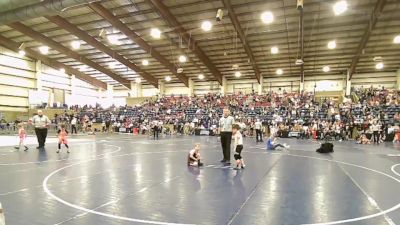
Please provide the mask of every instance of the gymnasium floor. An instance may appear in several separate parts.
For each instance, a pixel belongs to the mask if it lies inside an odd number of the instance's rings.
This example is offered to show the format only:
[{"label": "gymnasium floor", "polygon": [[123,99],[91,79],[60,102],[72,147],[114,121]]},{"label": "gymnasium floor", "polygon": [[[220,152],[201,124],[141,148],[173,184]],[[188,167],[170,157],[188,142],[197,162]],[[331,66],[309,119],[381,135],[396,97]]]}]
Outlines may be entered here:
[{"label": "gymnasium floor", "polygon": [[[219,162],[221,158],[221,149],[217,137],[169,137],[154,141],[148,138],[128,135],[99,135],[74,137],[71,144],[72,153],[68,155],[65,151],[57,155],[55,142],[47,144],[47,150],[40,152],[32,147],[29,152],[20,151],[15,152],[11,147],[0,147],[0,201],[4,207],[7,225],[37,225],[72,224],[76,225],[151,224],[184,224],[285,225],[318,224],[391,225],[400,224],[400,166],[396,166],[400,161],[400,148],[390,143],[377,146],[362,146],[349,142],[335,143],[335,153],[328,155],[315,154],[318,143],[311,141],[281,139],[292,146],[290,150],[267,152],[264,148],[264,144],[257,144],[251,139],[245,140],[245,147],[243,155],[247,165],[245,170],[237,171],[222,166]],[[186,163],[187,151],[197,142],[201,143],[205,167],[201,168],[187,168]]]}]

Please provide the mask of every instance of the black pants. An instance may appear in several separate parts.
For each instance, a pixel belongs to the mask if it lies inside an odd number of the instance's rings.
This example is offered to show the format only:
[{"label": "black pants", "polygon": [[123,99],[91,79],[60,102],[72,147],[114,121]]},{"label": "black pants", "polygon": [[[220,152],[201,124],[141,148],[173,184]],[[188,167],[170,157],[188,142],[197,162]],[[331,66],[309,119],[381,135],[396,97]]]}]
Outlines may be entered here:
[{"label": "black pants", "polygon": [[40,128],[35,128],[35,134],[36,134],[40,149],[41,147],[42,149],[45,145],[48,129],[46,128],[38,129]]},{"label": "black pants", "polygon": [[71,125],[71,134],[75,134],[73,133],[77,134],[77,130],[76,125]]},{"label": "black pants", "polygon": [[279,147],[286,148],[281,144],[275,144],[274,147],[273,145],[271,150],[274,150]]},{"label": "black pants", "polygon": [[232,132],[221,132],[221,143],[223,154],[224,160],[228,162],[230,161],[230,152],[231,148]]},{"label": "black pants", "polygon": [[158,139],[158,135],[159,131],[158,127],[154,127],[153,130],[154,139]]},{"label": "black pants", "polygon": [[379,134],[380,136],[379,131],[373,131],[373,137],[374,143],[379,143]]},{"label": "black pants", "polygon": [[260,129],[256,129],[256,139],[257,143],[258,141],[262,142],[263,141],[262,138],[262,130]]}]

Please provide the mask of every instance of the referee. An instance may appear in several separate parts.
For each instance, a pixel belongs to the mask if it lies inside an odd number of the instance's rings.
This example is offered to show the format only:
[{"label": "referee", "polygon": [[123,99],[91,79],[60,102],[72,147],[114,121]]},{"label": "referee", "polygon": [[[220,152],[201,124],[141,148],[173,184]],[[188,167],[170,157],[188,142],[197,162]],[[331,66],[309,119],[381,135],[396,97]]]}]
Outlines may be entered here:
[{"label": "referee", "polygon": [[35,128],[35,134],[36,134],[39,145],[37,148],[38,149],[44,149],[47,135],[48,131],[48,127],[50,123],[50,121],[48,117],[44,115],[43,114],[42,110],[38,110],[37,113],[39,115],[35,115],[32,119],[32,123]]},{"label": "referee", "polygon": [[232,130],[232,126],[234,123],[234,118],[230,115],[230,111],[228,108],[224,108],[223,113],[223,117],[220,118],[219,125],[221,138],[221,142],[223,154],[223,159],[220,161],[223,163],[230,164],[230,154],[231,148]]}]

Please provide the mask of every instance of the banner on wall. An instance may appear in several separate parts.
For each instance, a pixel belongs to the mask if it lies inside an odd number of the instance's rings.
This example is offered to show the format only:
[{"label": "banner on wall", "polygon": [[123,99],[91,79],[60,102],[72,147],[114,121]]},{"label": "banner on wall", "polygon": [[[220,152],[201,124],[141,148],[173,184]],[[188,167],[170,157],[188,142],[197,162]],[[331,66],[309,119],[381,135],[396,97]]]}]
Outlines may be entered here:
[{"label": "banner on wall", "polygon": [[29,100],[29,105],[40,105],[44,103],[48,103],[49,99],[49,92],[45,91],[29,90],[29,95],[28,102]]}]

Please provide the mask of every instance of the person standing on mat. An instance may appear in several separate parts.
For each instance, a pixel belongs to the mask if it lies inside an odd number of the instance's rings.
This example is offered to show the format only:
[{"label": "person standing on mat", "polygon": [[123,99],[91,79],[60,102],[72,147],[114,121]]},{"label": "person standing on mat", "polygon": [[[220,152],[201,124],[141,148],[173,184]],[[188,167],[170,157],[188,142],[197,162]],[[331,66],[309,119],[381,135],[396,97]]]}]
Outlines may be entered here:
[{"label": "person standing on mat", "polygon": [[256,123],[255,121],[256,138],[256,142],[263,142],[262,127],[262,122],[261,124],[260,119],[257,119]]},{"label": "person standing on mat", "polygon": [[222,116],[219,122],[219,126],[221,138],[221,143],[223,154],[223,159],[220,161],[223,163],[230,164],[230,153],[231,149],[232,131],[232,127],[234,123],[235,122],[233,117],[231,116],[230,115],[230,111],[228,108],[224,108],[223,113],[223,118]]},{"label": "person standing on mat", "polygon": [[35,134],[36,134],[39,145],[37,148],[38,149],[44,149],[47,135],[48,131],[48,127],[51,122],[47,116],[43,115],[43,114],[42,110],[39,110],[37,111],[38,115],[35,115],[32,119],[32,123],[35,128]]}]

